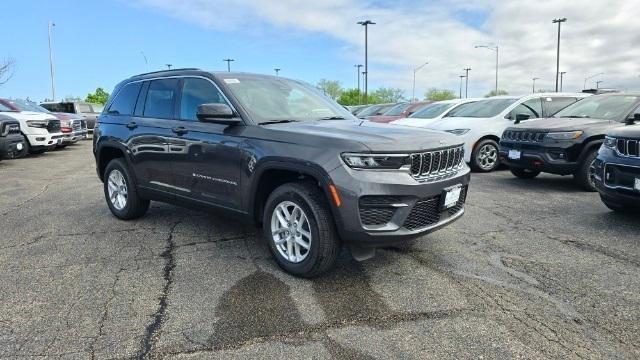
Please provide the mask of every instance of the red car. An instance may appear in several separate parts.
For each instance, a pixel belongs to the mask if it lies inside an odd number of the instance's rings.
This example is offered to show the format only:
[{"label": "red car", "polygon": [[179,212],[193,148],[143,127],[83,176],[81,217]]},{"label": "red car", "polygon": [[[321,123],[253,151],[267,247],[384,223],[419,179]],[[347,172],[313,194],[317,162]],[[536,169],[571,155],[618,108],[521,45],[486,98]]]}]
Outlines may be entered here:
[{"label": "red car", "polygon": [[391,108],[381,115],[370,116],[366,117],[366,121],[367,120],[380,123],[388,123],[394,120],[407,117],[423,107],[431,103],[431,101],[422,101],[424,102],[405,103],[401,103]]}]

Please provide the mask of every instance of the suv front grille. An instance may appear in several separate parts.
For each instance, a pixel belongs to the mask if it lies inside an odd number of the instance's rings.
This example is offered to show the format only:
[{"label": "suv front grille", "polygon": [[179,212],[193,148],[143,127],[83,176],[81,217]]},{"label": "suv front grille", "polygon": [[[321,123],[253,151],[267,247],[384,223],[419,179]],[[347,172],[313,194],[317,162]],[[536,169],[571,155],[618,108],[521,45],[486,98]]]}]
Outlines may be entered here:
[{"label": "suv front grille", "polygon": [[503,133],[502,138],[508,140],[512,141],[529,142],[535,142],[537,143],[542,142],[546,134],[546,133],[542,132],[520,131],[516,131],[508,130]]},{"label": "suv front grille", "polygon": [[416,202],[409,215],[402,226],[409,230],[415,230],[437,224],[443,217],[443,216],[448,217],[455,215],[463,209],[466,198],[467,188],[466,186],[462,188],[459,200],[457,204],[447,210],[441,211],[441,194],[434,197],[422,199]]},{"label": "suv front grille", "polygon": [[617,139],[616,143],[616,147],[617,151],[620,155],[631,157],[640,157],[640,140],[624,139]]},{"label": "suv front grille", "polygon": [[452,148],[427,152],[411,154],[411,161],[410,172],[412,176],[418,180],[429,180],[435,178],[445,177],[458,171],[464,164],[464,150],[462,146],[458,146]]},{"label": "suv front grille", "polygon": [[56,120],[50,119],[52,120],[48,120],[47,129],[49,133],[53,133],[60,132],[61,130],[61,124],[60,120]]}]

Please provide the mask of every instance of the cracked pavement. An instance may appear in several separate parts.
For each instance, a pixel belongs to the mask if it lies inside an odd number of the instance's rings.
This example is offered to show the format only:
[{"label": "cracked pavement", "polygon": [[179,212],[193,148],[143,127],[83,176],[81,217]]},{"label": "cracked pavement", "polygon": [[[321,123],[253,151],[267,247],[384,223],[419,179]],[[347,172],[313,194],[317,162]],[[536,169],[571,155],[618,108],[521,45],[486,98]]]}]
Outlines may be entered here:
[{"label": "cracked pavement", "polygon": [[119,221],[109,213],[95,169],[89,140],[65,149],[23,159],[0,162],[0,358],[96,358],[100,359],[159,358],[322,358],[375,359],[398,358],[545,358],[632,359],[640,356],[640,218],[608,212],[595,194],[579,192],[568,177],[544,175],[534,180],[518,180],[505,170],[490,174],[473,174],[465,216],[455,224],[423,238],[411,246],[381,249],[375,258],[358,264],[343,250],[335,270],[315,280],[296,279],[278,270],[257,230],[226,215],[198,212],[154,202],[146,216],[136,221]]}]

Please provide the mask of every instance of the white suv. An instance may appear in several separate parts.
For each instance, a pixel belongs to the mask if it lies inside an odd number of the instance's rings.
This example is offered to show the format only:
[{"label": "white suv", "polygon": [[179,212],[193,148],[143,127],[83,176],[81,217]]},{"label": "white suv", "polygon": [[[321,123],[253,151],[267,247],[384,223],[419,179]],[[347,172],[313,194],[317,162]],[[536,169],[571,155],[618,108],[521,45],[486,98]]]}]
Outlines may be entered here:
[{"label": "white suv", "polygon": [[430,129],[442,130],[459,136],[464,142],[465,160],[473,170],[481,172],[491,172],[499,166],[499,144],[500,138],[505,129],[515,123],[524,122],[530,119],[549,117],[565,107],[589,95],[582,93],[538,93],[524,96],[498,96],[485,99],[466,105],[455,113],[455,117],[445,117],[428,125]]},{"label": "white suv", "polygon": [[20,122],[20,129],[26,141],[26,145],[28,152],[32,154],[41,153],[58,145],[62,144],[64,135],[61,131],[60,121],[50,115],[36,112],[20,112],[10,109],[4,105],[0,104],[0,112],[5,115]]},{"label": "white suv", "polygon": [[454,112],[459,111],[463,108],[463,105],[472,103],[481,100],[476,98],[469,98],[465,99],[454,99],[435,102],[421,108],[406,118],[401,118],[390,122],[391,124],[418,127],[428,128],[429,125],[446,116],[455,116]]}]

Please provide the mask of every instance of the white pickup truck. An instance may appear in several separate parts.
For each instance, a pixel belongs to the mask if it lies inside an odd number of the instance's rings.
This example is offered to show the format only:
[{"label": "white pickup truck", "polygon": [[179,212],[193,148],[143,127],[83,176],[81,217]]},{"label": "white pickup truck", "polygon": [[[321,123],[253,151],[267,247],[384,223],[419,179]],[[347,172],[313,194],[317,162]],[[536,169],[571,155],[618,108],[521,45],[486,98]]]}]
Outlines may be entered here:
[{"label": "white pickup truck", "polygon": [[20,123],[20,130],[26,141],[25,142],[28,152],[32,154],[42,153],[62,143],[64,136],[61,130],[61,125],[59,120],[52,116],[47,114],[35,112],[19,111],[12,110],[4,105],[0,104],[0,113],[16,120]]}]

